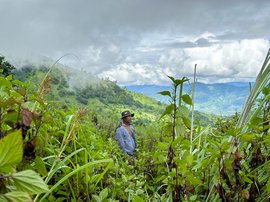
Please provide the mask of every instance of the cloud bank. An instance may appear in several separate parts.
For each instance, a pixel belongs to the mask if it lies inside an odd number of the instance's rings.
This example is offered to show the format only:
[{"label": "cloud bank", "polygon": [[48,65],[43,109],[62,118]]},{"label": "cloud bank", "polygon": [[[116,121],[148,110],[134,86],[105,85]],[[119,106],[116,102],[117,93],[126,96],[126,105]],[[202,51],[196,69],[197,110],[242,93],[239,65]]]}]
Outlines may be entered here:
[{"label": "cloud bank", "polygon": [[269,38],[270,34],[269,23],[270,2],[266,0],[255,1],[251,0],[244,0],[234,1],[230,0],[218,1],[212,0],[198,1],[170,0],[172,1],[154,0],[145,1],[121,0],[117,1],[79,0],[75,1],[69,0],[46,1],[40,0],[0,0],[1,5],[6,5],[0,7],[0,21],[1,25],[0,38],[0,53],[4,55],[29,55],[38,54],[57,59],[62,56],[71,53],[77,57],[64,57],[60,63],[90,72],[102,78],[108,78],[122,84],[161,84],[170,82],[166,75],[177,77],[192,76],[195,63],[197,65],[198,81],[205,82],[249,81],[254,80],[259,71],[269,47]]}]

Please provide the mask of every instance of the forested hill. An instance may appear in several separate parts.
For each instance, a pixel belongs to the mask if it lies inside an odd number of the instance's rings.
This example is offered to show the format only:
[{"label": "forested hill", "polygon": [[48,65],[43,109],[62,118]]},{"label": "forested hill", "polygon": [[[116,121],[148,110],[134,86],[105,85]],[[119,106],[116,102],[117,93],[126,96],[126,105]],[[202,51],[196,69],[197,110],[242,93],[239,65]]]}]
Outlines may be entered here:
[{"label": "forested hill", "polygon": [[[26,65],[14,71],[14,78],[29,84],[35,84],[36,89],[37,91],[41,82],[47,74],[50,81],[50,88],[46,96],[51,102],[62,103],[68,107],[77,107],[84,106],[93,111],[98,111],[100,116],[110,116],[114,120],[118,120],[120,112],[127,108],[136,114],[135,124],[146,124],[159,118],[165,109],[166,104],[155,99],[150,96],[134,92],[128,89],[120,87],[117,83],[107,80],[100,80],[89,74],[88,80],[86,78],[87,74],[84,74],[80,71],[60,65],[50,69],[43,65],[36,67],[32,65]],[[212,115],[205,114],[201,112],[196,112],[195,118],[200,120],[202,125],[213,123],[213,121],[216,117]],[[85,75],[81,79],[80,75]]]},{"label": "forested hill", "polygon": [[[144,95],[132,92],[117,85],[116,82],[112,82],[108,80],[100,80],[96,78],[92,79],[91,74],[87,81],[82,81],[86,78],[80,78],[81,72],[74,69],[68,69],[68,74],[63,66],[51,68],[44,66],[35,67],[31,65],[16,69],[13,73],[13,77],[29,85],[33,91],[38,91],[44,78],[48,75],[47,80],[49,88],[46,91],[46,96],[49,101],[53,103],[62,103],[63,106],[76,108],[83,107],[87,107],[90,111],[95,112],[98,116],[109,117],[113,120],[118,121],[120,116],[121,111],[128,109],[134,112],[136,115],[135,123],[140,125],[156,120],[162,113],[166,105],[159,102],[154,99]],[[74,83],[76,80],[80,81],[75,86]],[[70,72],[74,70],[74,74]]]},{"label": "forested hill", "polygon": [[[218,115],[231,115],[236,112],[240,112],[250,92],[249,83],[243,83],[234,82],[230,83],[216,83],[212,84],[196,83],[195,90],[195,109],[199,111],[211,114],[212,113]],[[128,90],[144,94],[155,99],[164,103],[168,104],[168,99],[162,95],[158,94],[158,92],[171,89],[171,86],[146,85],[132,85],[124,87],[128,89]],[[191,89],[193,88],[193,84],[184,84],[184,92],[191,95]]]}]

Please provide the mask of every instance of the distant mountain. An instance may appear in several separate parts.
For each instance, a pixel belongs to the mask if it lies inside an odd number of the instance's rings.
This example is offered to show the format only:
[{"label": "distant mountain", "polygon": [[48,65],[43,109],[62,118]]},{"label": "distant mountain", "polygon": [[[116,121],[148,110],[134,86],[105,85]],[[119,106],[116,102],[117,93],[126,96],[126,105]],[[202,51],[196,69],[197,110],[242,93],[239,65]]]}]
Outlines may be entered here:
[{"label": "distant mountain", "polygon": [[[244,104],[249,95],[250,91],[249,83],[239,82],[234,82],[230,83],[220,83],[210,84],[196,83],[195,92],[195,110],[211,114],[224,115],[224,116],[233,114],[241,111]],[[169,103],[169,99],[165,96],[158,94],[158,92],[162,91],[167,90],[171,91],[171,86],[146,85],[132,85],[123,87],[131,91],[139,93],[146,95],[166,104]],[[184,93],[191,95],[192,89],[193,84],[185,84],[183,89]]]}]

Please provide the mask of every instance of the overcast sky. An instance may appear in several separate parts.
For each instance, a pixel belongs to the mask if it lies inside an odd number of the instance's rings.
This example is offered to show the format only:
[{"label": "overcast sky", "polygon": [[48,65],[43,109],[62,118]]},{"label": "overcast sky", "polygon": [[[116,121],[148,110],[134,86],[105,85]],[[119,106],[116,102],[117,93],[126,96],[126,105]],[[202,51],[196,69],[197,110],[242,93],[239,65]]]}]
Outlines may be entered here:
[{"label": "overcast sky", "polygon": [[115,80],[120,84],[161,84],[170,83],[166,75],[178,78],[185,76],[192,78],[195,63],[197,66],[197,81],[206,82],[253,81],[260,69],[269,48],[270,32],[270,0],[264,0],[131,0],[0,0],[0,54],[5,55],[14,54],[12,55],[36,54],[48,56],[55,60],[66,54],[71,53],[77,56],[69,55],[60,60],[61,63],[90,72],[100,77]]}]

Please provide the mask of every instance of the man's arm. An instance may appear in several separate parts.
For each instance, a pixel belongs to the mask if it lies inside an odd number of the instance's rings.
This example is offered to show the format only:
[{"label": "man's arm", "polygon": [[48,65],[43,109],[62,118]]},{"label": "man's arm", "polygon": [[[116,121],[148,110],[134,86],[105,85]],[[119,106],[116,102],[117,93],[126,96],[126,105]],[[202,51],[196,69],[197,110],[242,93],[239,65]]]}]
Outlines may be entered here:
[{"label": "man's arm", "polygon": [[116,131],[116,138],[119,146],[125,154],[126,152],[127,154],[125,147],[123,136],[123,132],[119,127]]}]

